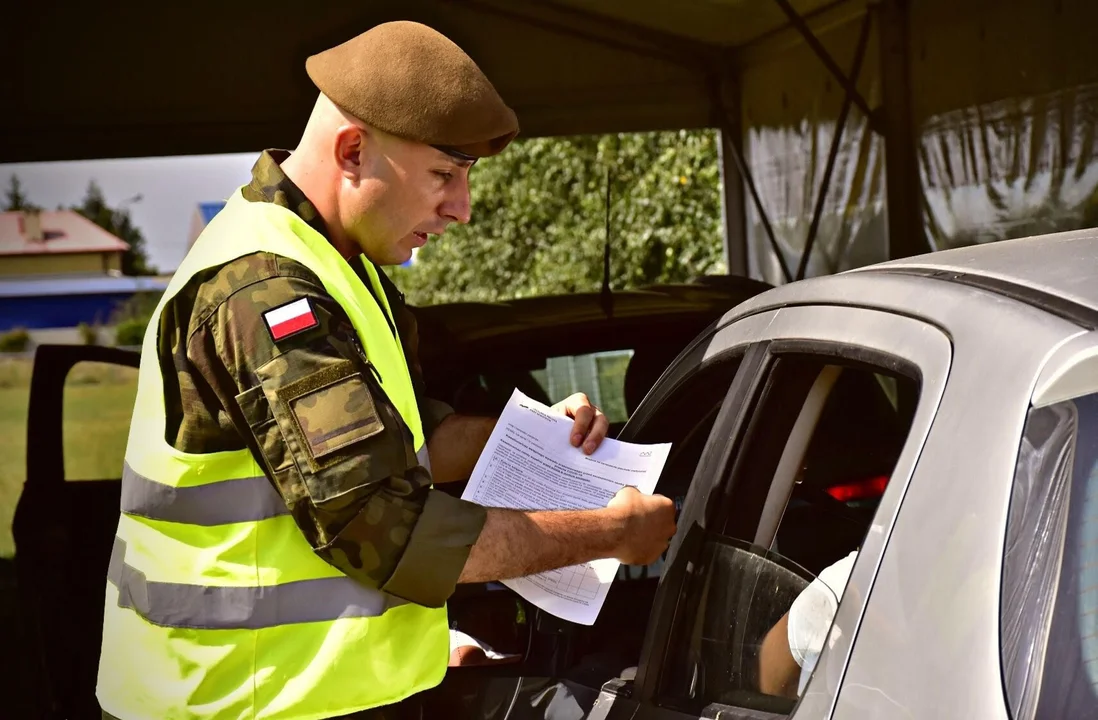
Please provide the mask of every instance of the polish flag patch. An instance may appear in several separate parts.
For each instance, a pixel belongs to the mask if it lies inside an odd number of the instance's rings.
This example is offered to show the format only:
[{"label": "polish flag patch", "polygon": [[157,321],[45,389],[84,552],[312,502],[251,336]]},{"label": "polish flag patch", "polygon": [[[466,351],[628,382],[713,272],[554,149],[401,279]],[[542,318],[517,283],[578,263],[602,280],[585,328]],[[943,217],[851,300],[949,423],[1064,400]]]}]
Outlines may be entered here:
[{"label": "polish flag patch", "polygon": [[287,304],[265,312],[263,316],[273,340],[279,341],[303,331],[317,327],[319,322],[308,298],[301,298]]}]

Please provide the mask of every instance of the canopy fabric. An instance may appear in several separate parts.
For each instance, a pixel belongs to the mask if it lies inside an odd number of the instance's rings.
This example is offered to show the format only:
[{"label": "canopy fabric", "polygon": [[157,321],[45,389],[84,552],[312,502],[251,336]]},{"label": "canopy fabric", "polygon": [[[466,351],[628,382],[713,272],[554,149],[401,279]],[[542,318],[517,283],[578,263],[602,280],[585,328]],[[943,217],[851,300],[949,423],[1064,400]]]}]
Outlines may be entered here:
[{"label": "canopy fabric", "polygon": [[[106,5],[84,4],[17,3],[4,13],[10,21],[0,53],[6,72],[0,75],[0,162],[217,153],[293,146],[317,94],[303,70],[305,58],[386,20],[409,19],[428,23],[464,46],[519,115],[523,137],[714,126],[714,77],[734,66],[737,54],[796,36],[780,6],[770,0],[551,0],[536,2],[501,0],[372,0],[366,3],[267,1],[260,3],[197,2],[151,6],[131,0]],[[790,0],[797,12],[816,24],[864,7],[864,0]]]}]

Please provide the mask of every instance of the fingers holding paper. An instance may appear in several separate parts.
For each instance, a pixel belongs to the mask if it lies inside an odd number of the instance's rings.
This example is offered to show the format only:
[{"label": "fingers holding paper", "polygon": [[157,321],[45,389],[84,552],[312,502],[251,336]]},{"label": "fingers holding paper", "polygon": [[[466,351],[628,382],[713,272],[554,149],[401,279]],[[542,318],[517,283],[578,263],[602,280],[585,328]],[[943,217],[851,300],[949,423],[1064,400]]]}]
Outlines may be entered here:
[{"label": "fingers holding paper", "polygon": [[553,406],[553,410],[560,412],[574,419],[571,437],[571,442],[574,447],[581,447],[586,454],[590,454],[595,451],[607,434],[609,427],[608,420],[601,410],[592,404],[584,393],[576,393]]}]

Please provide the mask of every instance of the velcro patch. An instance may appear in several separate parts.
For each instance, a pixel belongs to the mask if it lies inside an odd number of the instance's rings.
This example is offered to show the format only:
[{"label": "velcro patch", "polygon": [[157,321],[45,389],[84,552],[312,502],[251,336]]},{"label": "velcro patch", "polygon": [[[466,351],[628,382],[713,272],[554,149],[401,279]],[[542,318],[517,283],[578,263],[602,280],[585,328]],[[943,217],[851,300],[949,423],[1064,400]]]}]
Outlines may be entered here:
[{"label": "velcro patch", "polygon": [[378,414],[372,396],[360,374],[356,372],[332,383],[310,391],[289,401],[289,408],[302,434],[312,459],[318,462],[323,458],[353,443],[376,435],[385,428]]},{"label": "velcro patch", "polygon": [[272,338],[276,342],[313,328],[319,326],[319,321],[308,297],[304,297],[265,312],[263,316]]}]

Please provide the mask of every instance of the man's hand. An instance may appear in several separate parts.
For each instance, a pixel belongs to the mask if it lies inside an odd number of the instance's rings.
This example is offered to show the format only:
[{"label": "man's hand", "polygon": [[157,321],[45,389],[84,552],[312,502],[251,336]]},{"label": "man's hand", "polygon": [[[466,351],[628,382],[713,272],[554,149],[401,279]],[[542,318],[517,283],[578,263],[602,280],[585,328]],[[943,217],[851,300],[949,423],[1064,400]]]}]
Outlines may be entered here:
[{"label": "man's hand", "polygon": [[615,558],[627,564],[647,565],[659,558],[675,533],[674,506],[670,499],[658,495],[648,496],[628,486],[617,493],[605,508],[586,510],[528,511],[488,508],[485,526],[472,548],[459,580],[463,583],[503,580],[604,558]]},{"label": "man's hand", "polygon": [[563,413],[575,420],[570,441],[574,447],[581,447],[586,454],[594,452],[607,434],[610,425],[605,415],[596,407],[592,404],[584,393],[577,393],[552,406],[553,410]]},{"label": "man's hand", "polygon": [[658,559],[667,548],[676,531],[674,504],[669,498],[659,495],[646,495],[627,485],[614,496],[606,508],[621,525],[622,529],[618,548],[614,551],[614,557],[624,563],[632,565],[648,565]]}]

